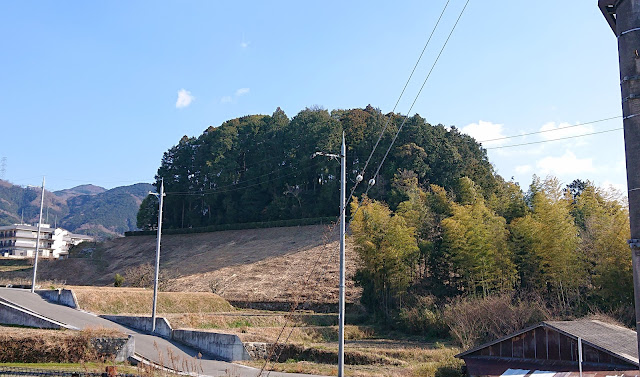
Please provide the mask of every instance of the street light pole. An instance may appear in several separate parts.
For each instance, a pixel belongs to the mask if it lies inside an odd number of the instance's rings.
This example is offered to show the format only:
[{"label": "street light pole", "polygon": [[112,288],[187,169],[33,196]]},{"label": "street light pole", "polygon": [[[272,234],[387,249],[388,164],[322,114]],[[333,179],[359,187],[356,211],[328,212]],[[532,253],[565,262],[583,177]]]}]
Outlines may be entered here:
[{"label": "street light pole", "polygon": [[339,349],[338,372],[339,377],[344,377],[344,337],[345,315],[345,234],[346,226],[345,222],[346,186],[346,149],[344,135],[343,131],[341,150],[341,179],[340,228],[340,266],[339,289]]},{"label": "street light pole", "polygon": [[36,248],[34,260],[34,265],[32,281],[31,289],[31,293],[35,292],[36,279],[37,269],[38,258],[40,242],[40,235],[42,219],[43,207],[45,191],[45,177],[43,177],[42,185],[41,198],[39,217],[37,229],[36,244]]},{"label": "street light pole", "polygon": [[150,192],[149,194],[154,195],[159,197],[158,229],[157,230],[156,256],[155,267],[154,290],[153,296],[152,313],[152,333],[155,333],[156,323],[156,314],[157,302],[158,284],[159,272],[160,252],[161,234],[162,222],[163,198],[165,196],[164,192],[163,177],[161,180],[160,194]]},{"label": "street light pole", "polygon": [[343,131],[342,138],[341,151],[340,155],[326,153],[324,152],[315,152],[311,158],[320,155],[332,158],[340,159],[341,165],[340,207],[340,257],[339,280],[339,342],[338,365],[338,377],[344,377],[344,335],[345,313],[345,232],[346,228],[345,224],[346,188],[346,150],[344,133]]}]

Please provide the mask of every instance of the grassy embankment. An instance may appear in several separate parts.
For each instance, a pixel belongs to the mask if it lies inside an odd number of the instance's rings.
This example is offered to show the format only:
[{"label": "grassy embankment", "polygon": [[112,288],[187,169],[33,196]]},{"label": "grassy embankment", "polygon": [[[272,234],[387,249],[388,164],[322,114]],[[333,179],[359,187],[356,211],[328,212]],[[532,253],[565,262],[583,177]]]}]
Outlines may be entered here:
[{"label": "grassy embankment", "polygon": [[[223,299],[211,293],[196,292],[186,293],[162,292],[159,296],[159,315],[167,318],[174,328],[191,328],[236,334],[244,341],[274,343],[284,326],[285,330],[280,341],[287,344],[278,362],[267,364],[275,370],[289,372],[336,375],[338,327],[336,314],[323,314],[308,312],[287,313],[281,312],[250,310],[236,310]],[[433,376],[448,371],[455,374],[462,362],[452,357],[461,350],[446,342],[427,341],[414,338],[393,337],[373,326],[363,325],[367,320],[362,314],[347,315],[348,322],[345,333],[347,341],[345,348],[347,361],[346,374],[350,376]],[[76,293],[80,305],[83,309],[102,314],[146,314],[150,312],[151,290],[123,288],[72,287]],[[265,362],[259,360],[242,363],[260,368]]]}]

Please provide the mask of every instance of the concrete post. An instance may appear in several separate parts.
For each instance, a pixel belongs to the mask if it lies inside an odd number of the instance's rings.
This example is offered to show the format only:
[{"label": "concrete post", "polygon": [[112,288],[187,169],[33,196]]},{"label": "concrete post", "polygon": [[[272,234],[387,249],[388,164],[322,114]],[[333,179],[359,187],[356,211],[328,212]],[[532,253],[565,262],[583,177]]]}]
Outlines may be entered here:
[{"label": "concrete post", "polygon": [[640,279],[638,275],[640,271],[640,170],[638,166],[640,158],[640,0],[599,0],[598,5],[618,38],[619,63],[625,147],[630,223],[630,232],[631,238],[629,242],[632,252],[635,311],[638,340],[638,345],[640,350]]}]

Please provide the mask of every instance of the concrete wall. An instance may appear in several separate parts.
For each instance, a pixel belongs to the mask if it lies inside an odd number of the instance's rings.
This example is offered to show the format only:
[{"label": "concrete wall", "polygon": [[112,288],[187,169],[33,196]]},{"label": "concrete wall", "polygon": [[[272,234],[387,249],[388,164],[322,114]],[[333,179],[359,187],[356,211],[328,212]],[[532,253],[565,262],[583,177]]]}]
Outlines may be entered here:
[{"label": "concrete wall", "polygon": [[[161,317],[156,317],[156,333],[165,338],[174,340],[197,349],[203,353],[206,353],[227,361],[244,360],[251,360],[253,355],[248,353],[239,337],[235,335],[193,330],[173,330],[167,320]],[[127,327],[151,333],[151,317],[124,316],[114,315],[101,315],[101,317]],[[260,351],[255,350],[254,353],[259,356]]]},{"label": "concrete wall", "polygon": [[[151,333],[152,329],[152,324],[151,317],[126,316],[110,315],[101,315],[101,317],[116,323],[135,329]],[[156,317],[156,333],[164,338],[171,339],[172,335],[172,329],[170,323],[164,318],[160,317]]]},{"label": "concrete wall", "polygon": [[174,330],[172,339],[197,349],[202,352],[207,353],[220,358],[226,361],[245,360],[250,360],[251,358],[244,345],[237,335],[225,334],[210,332],[190,330]]},{"label": "concrete wall", "polygon": [[77,299],[75,294],[72,290],[64,289],[56,289],[54,290],[40,290],[36,291],[39,295],[48,301],[55,303],[73,308],[78,308],[78,304]]},{"label": "concrete wall", "polygon": [[133,336],[129,335],[128,338],[112,338],[108,337],[104,338],[95,338],[91,340],[91,345],[95,348],[99,355],[109,358],[114,357],[115,362],[123,362],[134,356],[135,352],[135,341]]},{"label": "concrete wall", "polygon": [[47,318],[6,302],[0,301],[0,324],[15,325],[49,329],[60,329],[64,328],[73,329],[77,329]]}]

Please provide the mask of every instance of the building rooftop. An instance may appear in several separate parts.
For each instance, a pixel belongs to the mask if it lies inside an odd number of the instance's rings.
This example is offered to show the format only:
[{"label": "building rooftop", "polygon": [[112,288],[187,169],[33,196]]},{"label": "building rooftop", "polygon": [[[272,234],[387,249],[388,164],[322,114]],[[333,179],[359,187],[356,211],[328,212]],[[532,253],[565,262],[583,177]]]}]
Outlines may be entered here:
[{"label": "building rooftop", "polygon": [[596,320],[576,320],[572,321],[545,321],[521,330],[517,332],[473,348],[455,356],[459,358],[463,358],[477,351],[527,332],[538,327],[545,327],[553,329],[571,338],[576,339],[581,338],[583,343],[606,352],[637,366],[639,365],[637,345],[637,336],[635,331],[619,326]]}]

